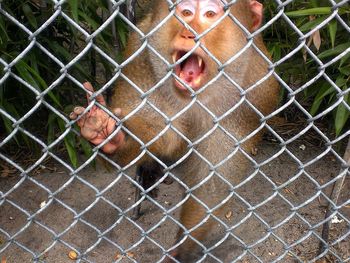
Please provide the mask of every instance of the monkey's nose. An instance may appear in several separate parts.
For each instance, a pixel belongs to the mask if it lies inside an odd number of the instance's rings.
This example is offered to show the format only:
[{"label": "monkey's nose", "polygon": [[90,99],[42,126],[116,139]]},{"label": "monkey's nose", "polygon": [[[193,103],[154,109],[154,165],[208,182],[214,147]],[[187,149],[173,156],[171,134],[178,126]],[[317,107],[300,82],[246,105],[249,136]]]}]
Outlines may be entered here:
[{"label": "monkey's nose", "polygon": [[181,33],[181,37],[187,39],[194,39],[195,37],[195,35],[191,32],[188,30],[186,30]]}]

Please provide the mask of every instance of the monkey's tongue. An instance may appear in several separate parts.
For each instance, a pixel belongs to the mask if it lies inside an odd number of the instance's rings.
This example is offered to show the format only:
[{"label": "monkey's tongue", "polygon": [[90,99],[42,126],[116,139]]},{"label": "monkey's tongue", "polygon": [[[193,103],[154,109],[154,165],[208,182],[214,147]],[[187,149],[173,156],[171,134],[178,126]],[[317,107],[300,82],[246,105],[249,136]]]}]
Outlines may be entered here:
[{"label": "monkey's tongue", "polygon": [[197,88],[195,83],[198,78],[199,77],[202,70],[199,65],[197,56],[192,55],[181,64],[181,70],[179,76],[179,77],[187,83],[194,88]]}]

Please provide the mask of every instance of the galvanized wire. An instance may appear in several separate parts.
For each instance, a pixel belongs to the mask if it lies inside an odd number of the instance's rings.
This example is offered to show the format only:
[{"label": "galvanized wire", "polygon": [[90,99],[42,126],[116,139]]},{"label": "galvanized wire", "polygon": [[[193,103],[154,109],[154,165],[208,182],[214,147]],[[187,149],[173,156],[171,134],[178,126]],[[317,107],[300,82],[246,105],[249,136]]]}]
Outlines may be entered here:
[{"label": "galvanized wire", "polygon": [[[350,2],[329,0],[332,10],[331,14],[323,21],[306,33],[302,32],[285,13],[285,9],[293,0],[284,1],[276,0],[277,13],[258,30],[252,34],[226,8],[225,15],[205,31],[199,34],[175,14],[176,3],[169,1],[169,14],[149,32],[143,32],[128,19],[120,10],[121,4],[127,2],[128,12],[133,18],[132,7],[136,1],[108,1],[110,16],[91,34],[61,9],[67,1],[51,0],[55,5],[53,14],[36,30],[32,31],[20,22],[20,18],[14,17],[3,9],[0,1],[0,15],[17,26],[27,34],[29,43],[15,58],[8,62],[0,58],[0,62],[3,67],[3,74],[0,80],[0,86],[11,77],[16,80],[33,93],[37,102],[28,112],[18,119],[0,107],[0,114],[12,123],[13,131],[5,136],[0,143],[0,149],[21,132],[40,145],[43,154],[26,168],[0,151],[0,160],[20,172],[18,182],[6,191],[0,192],[0,207],[9,204],[24,214],[28,221],[14,233],[10,233],[0,224],[0,233],[6,237],[4,244],[0,244],[0,255],[5,253],[10,245],[15,245],[32,255],[33,262],[44,262],[41,258],[59,243],[70,249],[79,252],[77,262],[94,262],[86,256],[97,248],[103,241],[120,250],[123,255],[132,262],[139,262],[127,253],[134,250],[147,240],[161,250],[163,255],[157,262],[161,262],[170,250],[162,246],[151,234],[167,220],[171,221],[200,246],[204,252],[203,260],[210,259],[216,262],[225,262],[214,253],[215,249],[231,237],[243,247],[243,252],[230,262],[240,262],[245,256],[249,256],[257,262],[265,262],[253,250],[271,237],[283,245],[283,252],[270,262],[287,262],[286,257],[290,255],[299,262],[304,262],[303,258],[292,250],[313,235],[322,243],[322,251],[309,262],[315,262],[328,254],[333,256],[339,262],[350,262],[350,255],[346,259],[332,248],[345,240],[349,243],[350,229],[350,218],[341,212],[350,204],[350,199],[338,205],[338,196],[344,182],[349,176],[349,162],[336,152],[334,144],[350,136],[350,130],[335,139],[330,139],[315,123],[340,105],[344,105],[349,112],[350,108],[343,96],[349,94],[350,89],[343,90],[326,74],[326,69],[350,53],[350,47],[326,63],[322,62],[307,44],[308,39],[334,19],[350,34],[349,24],[339,14],[339,9]],[[104,143],[93,148],[93,154],[76,169],[67,161],[52,150],[71,132],[79,134],[73,127],[74,122],[44,99],[46,95],[60,85],[66,77],[78,87],[92,96],[85,112],[87,112],[95,105],[103,109],[120,124]],[[195,35],[195,45],[190,52],[174,64],[166,60],[151,44],[149,40],[168,20],[174,16]],[[58,18],[62,18],[84,36],[86,44],[82,51],[66,64],[44,45],[37,40],[38,36]],[[242,50],[223,64],[201,43],[201,39],[227,16],[242,29],[248,41]],[[118,63],[95,43],[94,39],[118,17],[142,38],[142,46],[123,62]],[[210,217],[224,227],[226,234],[210,248],[190,236],[192,229],[187,229],[172,213],[181,207],[190,197],[206,208],[207,215],[195,228],[203,226]],[[60,67],[60,75],[45,91],[39,91],[29,83],[13,72],[13,67],[35,47],[39,49]],[[115,70],[113,77],[98,91],[92,94],[68,71],[91,50],[94,50],[113,66]],[[207,55],[216,63],[219,70],[216,77],[197,91],[193,90],[174,73],[175,66],[183,61],[198,47],[202,48]],[[274,24],[281,18],[299,37],[299,41],[289,53],[278,61],[272,62],[253,42],[253,38]],[[156,85],[145,92],[123,73],[122,68],[147,49],[164,63],[168,71]],[[241,88],[225,71],[225,66],[239,58],[248,48],[254,48],[257,52],[268,64],[269,70],[265,76],[246,89]],[[116,79],[123,79],[139,94],[142,101],[133,111],[122,119],[118,119],[109,109],[97,102],[96,97],[109,89]],[[233,108],[221,116],[217,116],[197,98],[206,88],[220,77],[224,77],[237,88],[242,97]],[[191,91],[192,100],[189,104],[170,118],[147,98],[159,89],[170,78],[175,78]],[[288,95],[285,103],[266,117],[244,96],[271,76],[275,77]],[[296,89],[291,87],[276,73],[276,68],[289,60],[303,49],[318,67],[318,74]],[[64,121],[66,130],[51,143],[47,144],[37,135],[25,129],[22,124],[42,106],[44,106]],[[335,89],[337,100],[333,105],[314,116],[295,98],[322,77]],[[166,123],[164,129],[146,144],[122,124],[146,106],[155,111]],[[141,145],[141,153],[125,167],[121,167],[99,149],[121,130]],[[172,131],[182,138],[190,147],[181,159],[169,166],[150,152],[148,147],[168,131]],[[212,129],[194,141],[188,138],[172,124],[194,105],[200,107],[215,124]],[[235,138],[220,122],[243,104],[247,104],[257,115],[261,121],[259,127],[242,139]],[[194,147],[219,130],[235,142],[238,147],[217,164],[213,164]],[[270,125],[269,120],[292,105],[305,115],[307,124],[302,130],[289,139],[285,139]],[[55,191],[30,175],[47,157],[51,157],[69,171],[70,178]],[[266,129],[279,142],[279,150],[261,163],[256,160],[239,145],[254,137],[261,129]],[[200,182],[191,188],[172,173],[172,169],[180,165],[189,155],[193,153],[210,167],[210,173]],[[133,167],[144,155],[148,155],[165,169],[165,174],[150,189],[144,189],[135,178],[126,171]],[[101,157],[118,170],[114,180],[102,190],[79,175],[97,156]],[[28,211],[11,198],[11,194],[22,187],[27,180],[48,194],[48,201],[34,213]],[[326,148],[310,161],[304,163],[288,146],[312,130],[325,142]],[[217,170],[238,152],[253,164],[255,170],[236,186],[231,183]],[[82,210],[78,211],[56,196],[77,180],[95,193],[95,200]],[[192,192],[213,178],[220,179],[232,190],[229,195],[216,206],[210,208]],[[281,184],[276,183],[260,169],[284,154],[288,155],[298,166],[298,172]],[[118,183],[124,178],[142,193],[141,199],[126,209],[122,209],[104,195]],[[37,220],[37,216],[50,207],[54,201],[58,203],[73,214],[73,219],[63,232],[56,232],[52,227]],[[149,193],[161,184],[167,177],[171,178],[185,190],[186,196],[171,208],[167,208]],[[306,170],[331,152],[343,166],[338,175],[331,180],[322,184]],[[83,217],[94,207],[102,200],[118,212],[120,217],[107,229],[103,231]],[[52,235],[52,243],[38,253],[18,241],[18,237],[34,224]],[[273,190],[262,202],[255,204],[250,203],[237,191],[258,176],[269,182]],[[146,200],[160,209],[164,215],[160,221],[147,230],[130,216],[130,212]],[[97,233],[97,240],[86,249],[77,251],[76,247],[63,239],[64,235],[75,227],[78,223],[83,223]],[[229,225],[213,213],[217,209],[227,202],[230,198],[234,198],[246,205],[248,213],[235,225]],[[141,238],[126,249],[107,236],[109,232],[123,221],[128,222],[141,233]],[[297,205],[290,201],[283,193],[283,189],[302,178],[306,177],[313,184],[317,191]],[[276,225],[272,225],[256,211],[276,198],[283,200],[290,208],[290,214]],[[318,224],[311,224],[299,211],[321,197],[328,201],[330,207],[325,219],[319,217]],[[289,222],[293,218],[297,218],[307,226],[308,230],[302,237],[292,243],[288,243],[275,232]],[[254,217],[268,230],[263,236],[248,244],[234,231]],[[329,224],[336,216],[341,218],[347,227],[347,231],[335,240],[329,241],[325,234],[321,236],[315,229]],[[332,197],[325,194],[326,188],[336,184],[336,189]],[[181,245],[181,240],[175,247]]]}]

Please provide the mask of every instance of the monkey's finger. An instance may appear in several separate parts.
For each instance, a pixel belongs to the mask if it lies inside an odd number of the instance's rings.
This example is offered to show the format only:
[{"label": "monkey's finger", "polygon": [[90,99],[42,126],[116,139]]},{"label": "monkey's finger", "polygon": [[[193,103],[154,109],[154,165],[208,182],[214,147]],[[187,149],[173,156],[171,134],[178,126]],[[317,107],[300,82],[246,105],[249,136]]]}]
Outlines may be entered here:
[{"label": "monkey's finger", "polygon": [[113,113],[118,117],[120,117],[122,114],[122,109],[120,108],[115,108],[114,110],[113,108]]},{"label": "monkey's finger", "polygon": [[107,143],[102,147],[102,151],[108,154],[112,154],[115,153],[118,147],[117,145],[111,143]]},{"label": "monkey's finger", "polygon": [[72,113],[76,114],[77,115],[81,115],[85,110],[85,108],[80,106],[78,106],[74,108]]},{"label": "monkey's finger", "polygon": [[[96,127],[96,117],[91,117],[89,113],[91,112],[86,113],[88,114],[83,114],[83,113],[85,110],[85,108],[81,107],[75,107],[73,111],[74,114],[78,116],[76,117],[80,117],[77,121],[78,126],[82,129],[83,128],[85,127],[91,129],[95,129],[96,131],[95,125]],[[97,125],[101,125],[99,122]]]},{"label": "monkey's finger", "polygon": [[125,142],[125,135],[123,131],[120,131],[112,138],[111,143],[113,144],[118,148],[122,146]]},{"label": "monkey's finger", "polygon": [[[101,105],[106,106],[106,103],[104,98],[103,95],[99,95],[96,97],[96,101],[101,104]],[[94,89],[90,82],[86,82],[82,84],[84,85],[83,86],[88,90],[92,92],[94,92]],[[87,100],[89,101],[91,96],[88,93],[87,96]]]},{"label": "monkey's finger", "polygon": [[[78,119],[77,118],[84,112],[85,108],[81,107],[76,107],[73,110],[73,112],[71,112],[70,117],[72,120]],[[84,116],[81,116],[77,122],[78,126],[82,128],[84,125],[86,117],[86,115],[82,115]]]},{"label": "monkey's finger", "polygon": [[[125,140],[125,135],[123,131],[121,130],[112,138],[111,143],[115,145],[116,147],[116,149],[115,150],[124,144]],[[107,123],[106,130],[109,135],[111,133],[116,129],[117,123],[113,118],[109,118]],[[121,108],[115,108],[114,110],[113,108],[113,113],[118,117],[120,117],[122,113],[122,112]]]},{"label": "monkey's finger", "polygon": [[[83,84],[84,88],[93,93],[94,91],[94,89],[90,82],[84,82]],[[90,95],[88,92],[86,95],[88,101],[89,101],[91,96]]]},{"label": "monkey's finger", "polygon": [[72,120],[74,120],[79,116],[73,112],[71,112],[69,116],[69,118]]},{"label": "monkey's finger", "polygon": [[84,128],[86,120],[86,115],[82,115],[84,116],[80,116],[82,117],[76,121],[78,122],[76,122],[78,126],[82,129]]}]

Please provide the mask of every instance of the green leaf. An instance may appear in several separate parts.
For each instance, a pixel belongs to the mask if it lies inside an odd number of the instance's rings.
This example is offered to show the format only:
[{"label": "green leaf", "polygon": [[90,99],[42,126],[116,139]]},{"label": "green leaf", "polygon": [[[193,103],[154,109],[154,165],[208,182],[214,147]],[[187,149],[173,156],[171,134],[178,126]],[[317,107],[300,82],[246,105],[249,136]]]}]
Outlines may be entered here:
[{"label": "green leaf", "polygon": [[72,164],[75,169],[78,165],[77,157],[77,153],[73,143],[69,138],[65,138],[64,140],[69,157]]},{"label": "green leaf", "polygon": [[327,15],[332,13],[332,11],[331,7],[316,7],[318,8],[313,8],[309,9],[299,10],[295,11],[287,12],[285,14],[290,17],[296,17],[314,15]]},{"label": "green leaf", "polygon": [[[346,88],[347,81],[348,81],[346,77],[347,76],[339,75],[336,80],[335,84],[341,89],[344,87]],[[330,104],[333,103],[336,98],[337,100],[336,95],[338,93],[334,92],[330,94],[328,103]]]},{"label": "green leaf", "polygon": [[89,157],[90,156],[92,155],[92,149],[91,145],[84,139],[85,138],[79,137],[79,141],[85,156]]},{"label": "green leaf", "polygon": [[96,30],[100,25],[100,24],[91,18],[86,14],[84,13],[86,12],[78,11],[79,16],[83,18],[85,22],[86,22],[91,26],[93,30]]},{"label": "green leaf", "polygon": [[[12,122],[4,116],[2,115],[0,115],[3,121],[5,129],[7,134],[9,134],[13,131]],[[17,145],[19,145],[19,140],[18,142],[17,136],[14,136],[14,140],[15,140]]]},{"label": "green leaf", "polygon": [[[40,72],[38,65],[38,59],[37,59],[39,55],[39,54],[35,52],[31,52],[27,55],[29,59],[30,68],[34,70],[36,72]],[[46,83],[45,84],[46,86]]]},{"label": "green leaf", "polygon": [[22,59],[15,64],[15,68],[16,68],[21,78],[33,86],[35,89],[40,90],[39,86],[35,80],[32,76],[28,71],[28,67],[26,67],[27,65]]},{"label": "green leaf", "polygon": [[42,90],[47,88],[47,85],[44,79],[42,79],[39,73],[34,69],[32,68],[34,67],[29,66],[26,62],[22,61],[23,63],[23,67],[25,67],[30,74],[31,72],[32,77],[36,80],[36,83],[41,87],[41,91]]},{"label": "green leaf", "polygon": [[118,33],[118,35],[123,46],[124,47],[126,46],[127,38],[127,30],[123,22],[119,21],[118,20],[116,26]]},{"label": "green leaf", "polygon": [[[45,90],[47,87],[45,80],[41,78],[40,74],[31,67],[25,62],[22,60],[16,64],[16,69],[18,64],[22,73],[19,74],[27,81],[31,84],[38,90]],[[62,107],[60,102],[58,98],[50,91],[49,93],[48,91],[48,96],[53,100],[55,104],[61,107]]]},{"label": "green leaf", "polygon": [[348,62],[347,61],[350,57],[350,52],[349,52],[341,59],[339,67],[341,67],[345,64],[344,63]]},{"label": "green leaf", "polygon": [[315,19],[302,24],[303,25],[299,27],[299,30],[303,32],[306,32],[314,28],[321,23],[327,18],[325,17],[320,17]]},{"label": "green leaf", "polygon": [[[64,141],[69,158],[74,168],[75,168],[78,166],[78,162],[77,153],[75,146],[76,144],[74,136],[70,133],[69,133],[65,136]],[[63,132],[66,130],[65,124],[63,120],[59,118],[57,118],[60,130]]]},{"label": "green leaf", "polygon": [[349,76],[350,78],[350,65],[347,65],[347,66],[339,68],[339,72],[346,76]]},{"label": "green leaf", "polygon": [[332,20],[329,24],[328,22],[328,29],[331,41],[332,48],[334,48],[335,44],[335,40],[337,31],[337,22],[336,20]]},{"label": "green leaf", "polygon": [[[18,119],[20,118],[20,114],[12,103],[8,103],[7,101],[3,101],[3,108],[4,108],[6,112],[10,113],[14,118]],[[7,131],[10,132],[13,130],[12,124],[13,123],[6,118],[4,116],[3,119],[9,121],[7,124],[6,121],[5,121],[5,125],[8,125],[6,126],[5,126]],[[24,142],[27,146],[30,146],[31,144],[26,135],[22,133],[20,133],[20,136]],[[15,140],[18,145],[20,144],[18,139],[17,138],[17,134],[15,137]]]},{"label": "green leaf", "polygon": [[[72,55],[64,48],[57,43],[55,42],[49,42],[48,44],[51,49],[56,51],[55,52],[56,56],[59,55],[63,58],[68,62],[68,61],[72,60]],[[85,79],[87,79],[92,76],[90,74],[90,73],[80,65],[79,64],[75,64],[74,67],[75,68],[80,72]]]},{"label": "green leaf", "polygon": [[[4,116],[2,115],[0,115],[2,118],[4,124],[5,130],[6,130],[8,134],[12,132],[13,131],[12,122]],[[17,141],[16,137],[15,140]],[[18,145],[18,142],[17,143]]]},{"label": "green leaf", "polygon": [[[317,7],[315,8],[305,9],[294,11],[286,12],[285,14],[290,17],[297,17],[315,15],[328,15],[332,13],[333,11],[331,7]],[[339,10],[338,12],[340,15],[348,13],[350,11],[346,8],[339,8]]]},{"label": "green leaf", "polygon": [[337,46],[332,49],[327,50],[319,54],[318,57],[320,59],[326,58],[331,56],[335,56],[340,54],[346,50],[346,49],[350,47],[350,42],[346,42],[348,43],[344,43]]},{"label": "green leaf", "polygon": [[22,6],[22,9],[24,14],[28,20],[30,24],[33,28],[37,28],[37,22],[35,16],[34,17],[33,12],[28,4],[24,3]]},{"label": "green leaf", "polygon": [[74,20],[77,22],[79,22],[78,8],[79,4],[79,0],[68,0],[68,4],[70,5],[70,9]]},{"label": "green leaf", "polygon": [[326,83],[323,84],[320,89],[314,100],[310,110],[310,114],[313,116],[316,115],[317,112],[322,102],[325,97],[333,92],[335,92],[334,88],[330,86],[330,84],[326,82]]},{"label": "green leaf", "polygon": [[312,7],[318,7],[318,4],[319,0],[310,0],[310,3]]},{"label": "green leaf", "polygon": [[271,54],[275,62],[276,61],[281,59],[281,49],[279,45],[274,45],[272,51],[271,49]]},{"label": "green leaf", "polygon": [[55,55],[61,55],[67,62],[71,60],[72,59],[72,55],[68,52],[68,50],[64,48],[56,42],[54,41],[48,41],[48,44],[51,49],[55,51]]},{"label": "green leaf", "polygon": [[[348,109],[341,103],[337,108],[335,119],[335,123],[336,135],[339,136],[341,132],[349,118],[350,113]],[[347,95],[344,95],[344,100],[349,106],[349,94],[345,94]],[[346,88],[345,86],[344,91]]]},{"label": "green leaf", "polygon": [[1,16],[0,19],[0,44],[4,46],[4,47],[6,46],[9,39],[9,36],[8,36],[4,20],[3,20]]},{"label": "green leaf", "polygon": [[47,140],[49,144],[53,142],[54,140],[54,134],[56,121],[57,119],[57,115],[53,113],[50,113],[48,117],[47,128],[48,132],[47,135]]},{"label": "green leaf", "polygon": [[346,85],[347,81],[347,80],[346,76],[338,75],[338,76],[335,83],[339,88],[341,88]]}]

